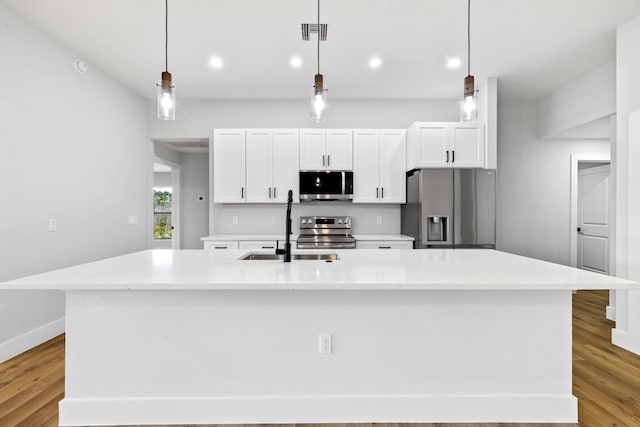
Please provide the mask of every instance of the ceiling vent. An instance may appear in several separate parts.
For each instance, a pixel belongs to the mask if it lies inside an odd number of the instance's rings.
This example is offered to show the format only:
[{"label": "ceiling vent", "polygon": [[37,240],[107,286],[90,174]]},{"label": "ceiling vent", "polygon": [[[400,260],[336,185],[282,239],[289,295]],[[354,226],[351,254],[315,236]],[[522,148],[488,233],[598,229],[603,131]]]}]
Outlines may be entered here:
[{"label": "ceiling vent", "polygon": [[[302,39],[309,42],[311,34],[318,34],[318,23],[312,24],[302,23]],[[327,30],[328,24],[320,24],[320,41],[326,41],[327,37]]]}]

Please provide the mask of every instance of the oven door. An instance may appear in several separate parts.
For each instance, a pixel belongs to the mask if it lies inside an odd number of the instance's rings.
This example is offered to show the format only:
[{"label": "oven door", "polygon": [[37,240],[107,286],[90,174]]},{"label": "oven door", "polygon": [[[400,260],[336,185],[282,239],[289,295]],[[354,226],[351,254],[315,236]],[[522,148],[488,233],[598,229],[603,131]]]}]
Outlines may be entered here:
[{"label": "oven door", "polygon": [[353,172],[349,171],[299,171],[299,188],[301,200],[344,200],[353,198]]}]

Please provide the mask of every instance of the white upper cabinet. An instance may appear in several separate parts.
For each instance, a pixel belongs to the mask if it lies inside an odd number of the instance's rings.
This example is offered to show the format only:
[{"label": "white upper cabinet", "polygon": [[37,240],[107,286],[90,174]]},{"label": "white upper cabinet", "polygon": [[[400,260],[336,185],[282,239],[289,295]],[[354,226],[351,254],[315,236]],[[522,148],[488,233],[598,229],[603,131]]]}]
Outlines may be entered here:
[{"label": "white upper cabinet", "polygon": [[353,133],[352,129],[328,129],[327,132],[326,142],[327,150],[327,165],[326,169],[331,170],[353,170]]},{"label": "white upper cabinet", "polygon": [[418,168],[446,168],[450,167],[465,168],[483,168],[485,155],[484,142],[484,124],[476,122],[471,123],[449,122],[416,122],[409,128],[407,136],[407,170]]},{"label": "white upper cabinet", "polygon": [[399,130],[355,129],[353,133],[354,143],[354,194],[353,203],[389,203],[400,204],[406,202],[405,179],[405,161],[406,157],[405,138],[405,130]]},{"label": "white upper cabinet", "polygon": [[300,170],[352,170],[353,166],[352,154],[353,148],[353,135],[351,129],[302,129],[300,132]]},{"label": "white upper cabinet", "polygon": [[273,129],[273,157],[272,201],[276,203],[287,203],[287,193],[290,188],[293,192],[293,201],[297,203],[299,200],[299,129]]},{"label": "white upper cabinet", "polygon": [[406,132],[404,129],[400,130],[395,129],[391,130],[384,129],[380,131],[380,151],[381,155],[380,164],[380,173],[381,195],[380,201],[383,203],[396,203],[401,204],[406,203]]},{"label": "white upper cabinet", "polygon": [[246,134],[246,203],[286,203],[288,189],[293,190],[294,200],[298,202],[298,144],[299,134],[297,129],[247,129]]},{"label": "white upper cabinet", "polygon": [[454,167],[461,168],[480,168],[484,167],[485,150],[484,135],[484,125],[476,123],[452,123],[450,129],[450,140],[451,162]]},{"label": "white upper cabinet", "polygon": [[246,199],[247,203],[270,203],[272,199],[272,178],[273,162],[269,160],[273,158],[272,129],[246,129]]},{"label": "white upper cabinet", "polygon": [[214,153],[213,157],[214,177],[214,203],[246,203],[245,168],[245,129],[216,129],[214,132],[213,141]]}]

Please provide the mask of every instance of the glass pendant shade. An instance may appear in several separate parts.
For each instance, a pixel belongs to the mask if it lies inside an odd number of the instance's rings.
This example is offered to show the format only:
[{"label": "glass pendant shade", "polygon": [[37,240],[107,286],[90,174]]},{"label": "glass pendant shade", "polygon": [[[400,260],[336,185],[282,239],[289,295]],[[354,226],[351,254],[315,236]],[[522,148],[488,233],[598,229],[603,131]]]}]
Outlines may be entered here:
[{"label": "glass pendant shade", "polygon": [[477,100],[477,94],[475,90],[474,83],[474,77],[470,75],[465,78],[464,83],[464,96],[460,104],[461,122],[471,122],[476,120],[478,115]]},{"label": "glass pendant shade", "polygon": [[162,72],[162,80],[160,80],[157,86],[157,118],[164,120],[175,120],[176,103],[175,100],[175,86],[172,81],[170,72]]},{"label": "glass pendant shade", "polygon": [[311,99],[311,121],[318,123],[326,121],[326,112],[328,108],[327,95],[327,91],[326,87],[323,82],[323,77],[320,73],[315,76],[315,82]]}]

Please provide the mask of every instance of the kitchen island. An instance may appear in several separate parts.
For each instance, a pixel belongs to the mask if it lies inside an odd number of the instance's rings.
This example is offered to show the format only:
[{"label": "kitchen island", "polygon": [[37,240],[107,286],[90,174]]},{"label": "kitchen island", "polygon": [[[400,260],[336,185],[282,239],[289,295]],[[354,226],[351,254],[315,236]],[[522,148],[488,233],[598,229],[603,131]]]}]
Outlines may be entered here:
[{"label": "kitchen island", "polygon": [[249,251],[145,251],[50,272],[0,284],[0,289],[58,289],[66,292],[66,374],[65,397],[60,403],[60,425],[400,422],[577,422],[577,402],[572,393],[571,350],[571,294],[575,289],[631,289],[640,285],[624,280],[492,250],[358,250],[336,251],[339,261],[249,261],[238,259]]}]

